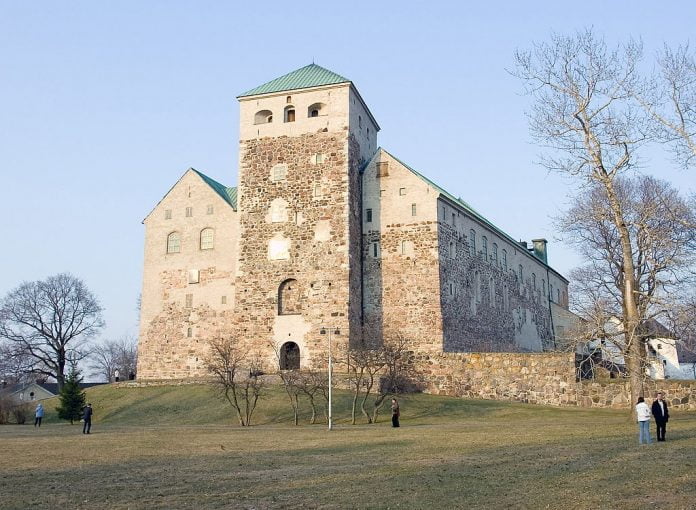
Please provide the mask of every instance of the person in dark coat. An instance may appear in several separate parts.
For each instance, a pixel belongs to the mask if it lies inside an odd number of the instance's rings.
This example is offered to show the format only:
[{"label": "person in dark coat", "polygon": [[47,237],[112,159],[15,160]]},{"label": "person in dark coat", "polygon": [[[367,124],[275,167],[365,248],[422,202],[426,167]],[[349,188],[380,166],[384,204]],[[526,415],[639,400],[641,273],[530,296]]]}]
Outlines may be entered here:
[{"label": "person in dark coat", "polygon": [[395,427],[400,427],[399,421],[400,413],[399,405],[396,399],[397,398],[392,398],[391,404],[392,416],[392,426]]},{"label": "person in dark coat", "polygon": [[83,419],[84,423],[83,428],[83,434],[90,434],[91,426],[91,422],[93,411],[90,403],[84,408],[83,413]]},{"label": "person in dark coat", "polygon": [[651,410],[656,422],[657,436],[657,441],[665,441],[666,424],[667,424],[669,417],[668,407],[667,403],[663,398],[663,393],[658,391],[656,400],[652,404]]}]

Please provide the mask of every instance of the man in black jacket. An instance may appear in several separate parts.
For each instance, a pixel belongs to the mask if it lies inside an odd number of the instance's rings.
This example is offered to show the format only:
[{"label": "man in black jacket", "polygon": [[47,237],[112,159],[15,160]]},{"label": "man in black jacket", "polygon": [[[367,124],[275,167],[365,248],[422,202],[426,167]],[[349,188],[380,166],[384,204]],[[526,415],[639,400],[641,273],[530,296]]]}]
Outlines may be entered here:
[{"label": "man in black jacket", "polygon": [[663,392],[657,392],[657,399],[653,402],[651,410],[656,422],[657,436],[657,441],[665,441],[666,424],[669,418],[667,402],[663,400]]},{"label": "man in black jacket", "polygon": [[83,419],[84,423],[83,428],[83,434],[90,434],[92,414],[93,414],[92,409],[91,403],[88,403],[86,407],[84,408],[83,413]]}]

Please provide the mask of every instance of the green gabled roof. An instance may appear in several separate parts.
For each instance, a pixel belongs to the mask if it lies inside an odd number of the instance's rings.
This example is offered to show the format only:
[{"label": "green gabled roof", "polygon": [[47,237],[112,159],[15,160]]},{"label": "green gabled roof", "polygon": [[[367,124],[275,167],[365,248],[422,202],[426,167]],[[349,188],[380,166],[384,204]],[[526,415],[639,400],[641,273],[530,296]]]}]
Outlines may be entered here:
[{"label": "green gabled roof", "polygon": [[307,66],[301,68],[240,94],[238,98],[263,94],[322,86],[343,83],[350,83],[350,80],[331,71],[313,63]]},{"label": "green gabled roof", "polygon": [[204,174],[195,169],[191,168],[192,171],[199,175],[206,184],[207,184],[225,200],[234,210],[237,210],[237,187],[227,187]]},{"label": "green gabled roof", "polygon": [[525,253],[539,263],[546,266],[564,280],[568,280],[543,261],[518,244],[519,242],[487,219],[470,205],[459,197],[456,197],[395,156],[384,149],[380,147],[377,151],[381,150],[395,160],[433,188],[449,200],[460,206],[474,217],[497,233],[502,237],[506,239],[515,246],[518,246],[520,251]]}]

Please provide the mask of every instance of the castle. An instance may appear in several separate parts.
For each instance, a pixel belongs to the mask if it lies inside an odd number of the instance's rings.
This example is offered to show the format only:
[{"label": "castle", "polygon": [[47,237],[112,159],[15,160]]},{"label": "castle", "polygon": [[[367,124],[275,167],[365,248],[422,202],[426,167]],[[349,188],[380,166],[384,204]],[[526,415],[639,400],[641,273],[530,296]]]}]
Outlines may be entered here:
[{"label": "castle", "polygon": [[137,377],[141,379],[195,378],[207,375],[203,361],[211,338],[229,336],[247,351],[259,354],[268,366],[286,369],[319,366],[328,348],[322,328],[330,328],[334,342],[343,346],[374,345],[396,334],[406,341],[410,349],[421,354],[468,352],[538,352],[551,349],[561,332],[567,307],[567,280],[548,265],[546,239],[533,240],[530,247],[505,233],[468,205],[377,145],[379,126],[353,82],[314,63],[240,94],[239,187],[227,187],[196,170],[188,169],[145,219],[145,249]]}]

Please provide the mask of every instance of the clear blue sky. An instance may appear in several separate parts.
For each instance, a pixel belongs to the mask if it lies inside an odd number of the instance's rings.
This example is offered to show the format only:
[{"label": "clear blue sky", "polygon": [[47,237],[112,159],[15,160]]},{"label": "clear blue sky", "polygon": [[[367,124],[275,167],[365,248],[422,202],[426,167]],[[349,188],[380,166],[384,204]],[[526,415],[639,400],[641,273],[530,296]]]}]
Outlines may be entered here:
[{"label": "clear blue sky", "polygon": [[[2,159],[0,289],[2,295],[20,283],[67,270],[83,278],[103,303],[108,327],[104,335],[136,334],[136,302],[141,287],[144,217],[190,165],[231,186],[237,183],[238,119],[237,94],[313,61],[353,80],[382,127],[379,144],[453,193],[459,195],[517,239],[549,238],[551,264],[565,274],[579,259],[554,236],[551,219],[565,204],[569,184],[534,164],[539,150],[531,142],[524,114],[528,101],[519,82],[508,74],[514,50],[548,38],[551,31],[571,32],[591,24],[610,41],[641,36],[649,56],[664,43],[676,44],[694,36],[696,2],[585,1],[581,4],[564,2],[415,2],[399,1],[303,2],[143,1],[96,2],[0,1],[0,155]],[[694,174],[676,170],[657,150],[646,154],[645,171],[667,178],[685,190],[694,188]]]}]

